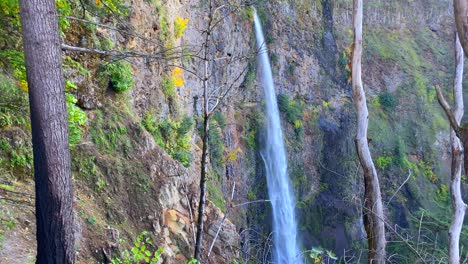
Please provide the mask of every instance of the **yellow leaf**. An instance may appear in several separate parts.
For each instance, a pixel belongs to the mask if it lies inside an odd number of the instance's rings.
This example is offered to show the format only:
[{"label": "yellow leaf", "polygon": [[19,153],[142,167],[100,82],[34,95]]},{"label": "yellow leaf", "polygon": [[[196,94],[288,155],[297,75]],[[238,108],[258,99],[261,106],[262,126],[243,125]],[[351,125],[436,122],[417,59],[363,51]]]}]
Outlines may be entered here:
[{"label": "yellow leaf", "polygon": [[96,6],[98,7],[102,7],[103,5],[101,0],[96,0]]},{"label": "yellow leaf", "polygon": [[183,86],[185,82],[183,77],[181,75],[180,77],[174,78],[174,85],[177,87]]},{"label": "yellow leaf", "polygon": [[20,89],[24,91],[28,91],[28,85],[27,81],[21,80],[20,82],[19,80],[19,85]]},{"label": "yellow leaf", "polygon": [[182,74],[182,69],[178,67],[177,67],[175,68],[174,69],[172,74],[174,78],[175,77],[178,76]]}]

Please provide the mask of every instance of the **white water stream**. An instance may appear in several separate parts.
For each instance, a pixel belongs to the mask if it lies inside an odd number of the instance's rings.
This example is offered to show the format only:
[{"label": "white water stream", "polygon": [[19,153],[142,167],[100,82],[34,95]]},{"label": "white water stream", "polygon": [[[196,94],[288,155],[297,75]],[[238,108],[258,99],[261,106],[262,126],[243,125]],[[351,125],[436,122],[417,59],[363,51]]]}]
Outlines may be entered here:
[{"label": "white water stream", "polygon": [[294,195],[291,189],[287,169],[287,162],[279,113],[270,63],[260,20],[254,9],[254,19],[257,45],[259,53],[258,57],[259,61],[258,75],[261,76],[261,84],[264,89],[266,105],[266,111],[267,117],[266,124],[265,145],[262,149],[261,154],[265,164],[266,170],[269,198],[272,204],[274,249],[273,254],[273,261],[277,264],[301,264],[302,260],[297,240],[297,224],[294,211],[295,207]]}]

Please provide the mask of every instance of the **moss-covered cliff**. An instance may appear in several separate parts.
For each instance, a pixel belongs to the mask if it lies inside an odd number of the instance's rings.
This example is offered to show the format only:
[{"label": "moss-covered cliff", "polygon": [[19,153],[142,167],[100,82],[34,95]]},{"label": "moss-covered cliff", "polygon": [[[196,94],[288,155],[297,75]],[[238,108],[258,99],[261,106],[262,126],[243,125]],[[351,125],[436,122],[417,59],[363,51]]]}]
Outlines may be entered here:
[{"label": "moss-covered cliff", "polygon": [[[63,41],[68,45],[107,52],[114,56],[63,49],[63,64],[67,87],[75,194],[77,256],[79,263],[101,263],[121,255],[144,230],[148,230],[156,248],[162,246],[164,263],[185,263],[192,255],[194,240],[194,222],[197,203],[201,145],[199,127],[201,81],[192,74],[202,69],[195,46],[203,42],[200,31],[206,24],[206,1],[133,0],[129,1],[111,0],[90,1],[56,0],[60,15]],[[347,64],[351,42],[352,0],[281,1],[255,1],[265,28],[285,134],[289,163],[289,174],[295,191],[302,246],[305,251],[318,246],[332,250],[340,256],[358,255],[366,249],[365,234],[361,218],[363,182],[354,148],[355,114],[351,98]],[[450,205],[448,188],[450,156],[448,142],[448,124],[435,99],[434,84],[450,87],[454,71],[452,6],[450,1],[401,1],[397,4],[373,0],[365,3],[363,79],[370,109],[369,138],[374,161],[378,167],[387,219],[399,234],[416,239],[420,228],[424,236],[424,246],[440,249],[437,253],[441,258],[446,247]],[[261,263],[270,253],[271,214],[268,202],[259,202],[268,199],[263,164],[258,151],[262,143],[263,97],[255,72],[256,62],[252,59],[231,65],[221,59],[212,68],[213,80],[220,82],[249,68],[234,96],[230,97],[211,121],[210,143],[210,169],[205,247],[206,254],[225,212],[230,211],[210,258],[213,263],[228,263],[236,259]],[[0,208],[0,263],[28,263],[34,260],[34,231],[32,161],[26,81],[16,0],[0,3]],[[224,19],[214,33],[212,53],[221,57],[253,53],[252,21],[248,9],[240,9]],[[405,243],[388,243],[389,255],[398,254],[397,263],[413,263],[417,259]],[[401,237],[389,230],[389,241],[401,241]],[[462,236],[462,245],[468,246],[467,236]],[[121,56],[133,52],[135,56]]]}]

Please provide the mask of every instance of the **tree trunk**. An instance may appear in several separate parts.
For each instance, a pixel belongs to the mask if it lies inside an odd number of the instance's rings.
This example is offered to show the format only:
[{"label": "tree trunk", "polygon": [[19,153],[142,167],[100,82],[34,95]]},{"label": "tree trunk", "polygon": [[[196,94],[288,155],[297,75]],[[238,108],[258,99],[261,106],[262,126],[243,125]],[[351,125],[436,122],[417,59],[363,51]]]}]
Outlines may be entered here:
[{"label": "tree trunk", "polygon": [[197,228],[195,249],[194,258],[198,260],[198,263],[201,263],[201,252],[203,237],[203,228],[204,224],[203,219],[206,201],[206,185],[207,163],[208,150],[209,128],[209,116],[204,115],[204,124],[203,129],[204,133],[203,138],[202,153],[201,166],[200,189],[200,196],[198,210]]},{"label": "tree trunk", "polygon": [[[463,223],[466,207],[461,194],[461,179],[463,162],[464,158],[463,147],[453,128],[451,128],[450,137],[452,153],[451,176],[451,182],[450,186],[452,202],[452,219],[449,234],[449,264],[456,264],[460,263],[459,248],[459,240]],[[458,125],[459,125],[464,114],[463,91],[462,86],[464,59],[464,54],[457,33],[455,39],[456,71],[453,90],[454,98],[454,107],[453,114]]]},{"label": "tree trunk", "polygon": [[60,42],[56,8],[54,0],[20,0],[20,10],[26,67],[29,90],[29,94],[34,162],[34,168],[36,199],[37,250],[37,263],[52,264],[74,263],[73,208],[72,210],[73,196],[71,177],[71,166],[68,136],[68,122],[65,95],[64,79],[61,66],[61,57]]},{"label": "tree trunk", "polygon": [[205,34],[205,41],[203,44],[204,52],[203,63],[204,61],[203,86],[203,132],[204,132],[202,144],[201,172],[200,179],[200,195],[198,208],[197,231],[195,245],[194,258],[201,264],[201,252],[203,240],[203,218],[206,201],[206,184],[208,153],[209,127],[210,114],[209,107],[209,93],[208,89],[209,69],[209,60],[208,56],[209,48],[209,43],[211,35],[213,16],[212,2],[210,0],[209,5],[208,23]]},{"label": "tree trunk", "polygon": [[354,0],[353,9],[354,47],[352,61],[352,78],[353,96],[357,111],[357,133],[355,141],[357,151],[360,162],[363,169],[365,189],[364,200],[365,198],[363,214],[365,227],[367,234],[369,255],[368,253],[368,263],[384,264],[386,259],[385,246],[386,243],[385,234],[383,208],[380,189],[378,176],[372,160],[368,144],[367,134],[368,122],[368,111],[365,94],[362,84],[361,76],[362,38],[362,30],[363,8],[362,0]]},{"label": "tree trunk", "polygon": [[468,1],[464,0],[454,0],[453,5],[454,5],[454,9],[455,21],[460,41],[462,45],[465,54],[468,56]]}]

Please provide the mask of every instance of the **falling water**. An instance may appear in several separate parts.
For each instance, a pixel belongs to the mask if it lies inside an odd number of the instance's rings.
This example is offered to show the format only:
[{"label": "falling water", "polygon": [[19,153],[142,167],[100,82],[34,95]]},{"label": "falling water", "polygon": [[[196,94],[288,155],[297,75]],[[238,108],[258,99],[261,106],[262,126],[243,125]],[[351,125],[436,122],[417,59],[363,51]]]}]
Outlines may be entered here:
[{"label": "falling water", "polygon": [[297,225],[294,210],[294,198],[291,190],[287,172],[287,163],[279,114],[269,58],[265,44],[261,23],[257,15],[256,10],[254,10],[254,19],[257,43],[259,54],[259,73],[264,90],[266,103],[266,111],[267,117],[266,126],[265,145],[261,153],[265,164],[267,177],[268,191],[272,206],[273,219],[274,257],[274,262],[278,264],[298,264],[302,263],[298,246],[296,239],[297,233]]}]

